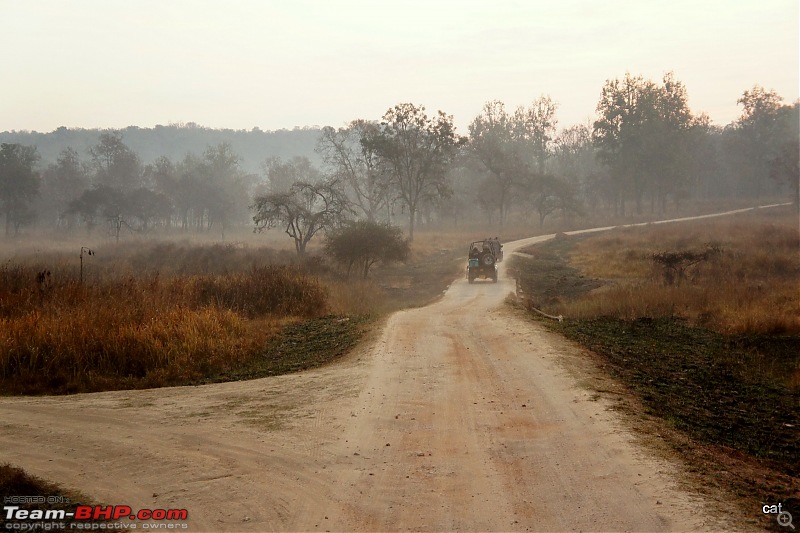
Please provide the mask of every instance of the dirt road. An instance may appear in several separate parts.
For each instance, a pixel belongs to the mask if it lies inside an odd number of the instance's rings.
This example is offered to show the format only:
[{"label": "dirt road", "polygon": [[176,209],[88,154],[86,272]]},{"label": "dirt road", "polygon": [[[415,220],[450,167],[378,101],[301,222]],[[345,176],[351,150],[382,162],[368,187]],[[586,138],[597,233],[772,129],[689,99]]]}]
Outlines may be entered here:
[{"label": "dirt road", "polygon": [[[423,530],[656,531],[731,528],[709,517],[707,503],[680,484],[679,467],[655,456],[640,446],[607,402],[581,386],[581,372],[570,368],[581,357],[579,348],[499,308],[514,286],[502,270],[500,283],[456,281],[436,304],[395,314],[369,344],[344,360],[323,369],[274,378],[206,386],[78,395],[65,398],[0,398],[0,459],[84,492],[101,502],[141,508],[187,508],[191,531],[344,530]],[[506,253],[534,239],[506,245]]]}]

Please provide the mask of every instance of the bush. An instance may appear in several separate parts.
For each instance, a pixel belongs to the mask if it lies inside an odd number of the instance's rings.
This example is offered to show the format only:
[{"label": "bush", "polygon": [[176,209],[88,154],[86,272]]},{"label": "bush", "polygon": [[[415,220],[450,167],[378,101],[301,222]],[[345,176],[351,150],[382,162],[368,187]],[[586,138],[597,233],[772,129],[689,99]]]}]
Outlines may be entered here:
[{"label": "bush", "polygon": [[367,277],[372,266],[379,262],[385,263],[406,260],[409,255],[409,245],[407,240],[403,238],[401,229],[398,227],[364,220],[352,222],[328,234],[326,245],[326,252],[337,262],[346,268],[348,278],[354,269],[361,274],[363,278]]}]

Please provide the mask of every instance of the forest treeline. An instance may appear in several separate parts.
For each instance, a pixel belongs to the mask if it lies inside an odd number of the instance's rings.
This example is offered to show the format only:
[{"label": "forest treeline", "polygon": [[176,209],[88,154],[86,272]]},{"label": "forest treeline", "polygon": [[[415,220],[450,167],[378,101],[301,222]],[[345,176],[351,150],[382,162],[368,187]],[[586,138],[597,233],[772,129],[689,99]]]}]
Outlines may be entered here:
[{"label": "forest treeline", "polygon": [[[182,159],[187,153],[202,153],[206,147],[226,143],[232,144],[240,158],[240,164],[243,170],[250,173],[259,173],[261,163],[266,157],[275,156],[289,157],[306,156],[316,162],[314,148],[320,131],[319,127],[296,128],[289,130],[264,131],[258,128],[247,130],[219,129],[204,127],[195,123],[190,122],[156,126],[152,128],[131,126],[118,130],[128,147],[139,156],[141,161],[149,163],[163,156],[175,161]],[[20,131],[0,131],[0,143],[12,143],[36,146],[42,162],[46,165],[56,161],[63,150],[71,148],[85,157],[90,149],[98,143],[99,136],[106,130],[59,127],[52,132]]]},{"label": "forest treeline", "polygon": [[256,229],[280,228],[293,237],[300,255],[314,235],[353,219],[405,225],[411,239],[417,225],[481,223],[500,228],[510,222],[543,224],[550,217],[573,218],[600,211],[620,215],[648,212],[660,213],[689,199],[760,198],[782,196],[798,201],[799,102],[787,103],[775,92],[756,85],[740,96],[741,116],[726,126],[713,125],[706,114],[689,109],[687,88],[669,72],[658,82],[632,75],[605,81],[592,122],[558,127],[558,104],[545,95],[511,111],[501,101],[488,101],[463,134],[456,132],[452,116],[440,111],[430,117],[423,106],[405,102],[392,107],[382,116],[357,119],[342,127],[309,128],[275,132],[216,130],[190,124],[116,130],[77,130],[62,128],[50,133],[10,132],[0,133],[0,213],[5,219],[5,235],[15,235],[28,226],[61,232],[104,232],[117,238],[127,233],[218,232],[224,237],[227,227],[255,224]]}]

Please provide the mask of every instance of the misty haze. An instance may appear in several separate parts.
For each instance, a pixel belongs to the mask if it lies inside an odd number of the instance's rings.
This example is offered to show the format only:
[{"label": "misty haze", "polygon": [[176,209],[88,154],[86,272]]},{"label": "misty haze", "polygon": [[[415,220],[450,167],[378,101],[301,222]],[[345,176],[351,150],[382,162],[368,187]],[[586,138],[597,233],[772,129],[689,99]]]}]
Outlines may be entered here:
[{"label": "misty haze", "polygon": [[0,110],[0,469],[3,529],[177,529],[191,531],[790,531],[800,515],[800,105],[797,92],[797,6],[790,2],[652,5],[619,0],[601,8],[590,3],[435,2],[322,4],[313,2],[151,3],[131,7],[81,0],[71,7],[46,0],[0,6],[0,42],[11,55]]}]

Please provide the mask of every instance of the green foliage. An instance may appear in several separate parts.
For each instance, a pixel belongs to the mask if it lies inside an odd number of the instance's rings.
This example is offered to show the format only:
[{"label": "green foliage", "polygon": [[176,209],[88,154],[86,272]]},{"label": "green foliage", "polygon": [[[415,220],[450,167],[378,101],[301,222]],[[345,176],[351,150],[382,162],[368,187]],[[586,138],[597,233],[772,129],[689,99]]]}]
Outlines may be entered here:
[{"label": "green foliage", "polygon": [[526,167],[523,157],[525,153],[514,139],[514,132],[518,130],[514,125],[513,117],[508,115],[502,102],[498,101],[486,102],[480,115],[473,120],[469,127],[470,134],[469,147],[470,154],[479,161],[488,173],[488,177],[482,182],[479,193],[479,202],[486,211],[498,211],[500,226],[506,221],[511,204],[515,187],[521,183],[526,172]]},{"label": "green foliage", "polygon": [[118,217],[122,213],[124,202],[124,194],[118,189],[107,186],[101,186],[84,191],[83,195],[70,202],[66,213],[79,215],[90,230],[92,229],[107,219]]},{"label": "green foliage", "polygon": [[[270,132],[202,128],[194,123],[146,128],[130,127],[120,130],[84,130],[60,128],[52,132],[0,132],[0,143],[36,146],[44,167],[40,194],[9,200],[20,184],[4,181],[0,197],[0,214],[5,214],[7,234],[35,219],[45,230],[92,227],[104,222],[116,233],[127,224],[137,230],[220,231],[223,239],[228,227],[247,224],[252,197],[287,191],[294,182],[317,183],[323,176],[318,163],[325,162],[324,175],[337,180],[348,205],[368,220],[408,219],[410,238],[417,223],[475,223],[475,206],[482,211],[490,225],[508,223],[511,216],[528,225],[534,212],[540,221],[560,215],[567,224],[586,207],[595,212],[611,209],[625,216],[626,203],[634,203],[638,215],[648,199],[651,211],[664,212],[669,199],[678,211],[686,198],[708,200],[792,194],[800,205],[797,171],[799,103],[786,107],[777,93],[756,85],[741,96],[742,117],[725,128],[712,125],[707,116],[690,112],[686,87],[669,72],[659,82],[632,76],[605,82],[592,129],[584,124],[557,130],[556,103],[545,95],[511,112],[499,101],[489,101],[471,123],[469,143],[455,134],[452,117],[441,112],[428,118],[423,107],[406,102],[389,109],[381,120],[355,120],[343,128],[312,128]],[[125,194],[144,189],[160,194],[151,198],[153,205],[125,205],[131,213],[98,221],[87,215],[91,209],[68,209],[90,186],[111,188]],[[258,173],[266,174],[269,183],[256,184]]]},{"label": "green foliage", "polygon": [[51,163],[43,173],[42,178],[41,199],[36,206],[39,213],[46,213],[50,218],[51,222],[59,223],[65,214],[69,203],[79,197],[89,185],[89,178],[86,167],[81,161],[79,154],[73,148],[66,148],[59,154],[55,163]]},{"label": "green foliage", "polygon": [[168,219],[172,212],[172,204],[169,198],[165,195],[143,187],[134,190],[127,194],[124,199],[126,206],[126,210],[130,215],[139,230],[143,232],[147,232],[154,220],[163,220]]},{"label": "green foliage", "polygon": [[793,191],[794,201],[797,208],[800,209],[800,177],[800,147],[797,142],[791,141],[787,141],[782,145],[772,161],[770,163],[770,177],[779,183],[785,184]]},{"label": "green foliage", "polygon": [[169,198],[165,195],[143,187],[128,191],[124,191],[117,188],[106,186],[100,186],[86,191],[70,203],[65,211],[65,215],[78,215],[90,230],[101,224],[107,224],[119,241],[120,230],[124,227],[132,231],[147,232],[155,221],[161,221],[168,220],[172,213],[172,204]]},{"label": "green foliage", "polygon": [[348,277],[354,269],[366,278],[371,267],[377,263],[385,263],[407,260],[409,253],[409,242],[403,238],[400,227],[363,220],[349,223],[329,233],[327,237],[326,252],[336,261],[345,267]]},{"label": "green foliage", "polygon": [[[236,224],[246,224],[254,179],[260,161],[271,155],[291,156],[296,154],[314,158],[314,144],[319,131],[315,129],[276,132],[219,130],[203,128],[191,123],[186,125],[157,126],[151,129],[131,127],[120,130],[83,130],[62,128],[50,133],[24,132],[0,132],[0,141],[24,142],[36,145],[47,165],[44,177],[41,200],[32,205],[41,220],[50,227],[82,224],[75,210],[68,209],[70,203],[76,200],[91,186],[104,186],[127,193],[143,187],[167,197],[172,205],[172,214],[156,223],[165,229],[177,225],[183,230],[208,231],[219,228],[223,237],[227,227]],[[139,228],[146,226],[148,230],[154,227],[151,222],[130,218],[125,221]],[[18,215],[8,222],[14,223],[22,217]],[[154,209],[160,211],[161,204]]]},{"label": "green foliage", "polygon": [[527,192],[531,203],[538,214],[540,227],[544,225],[545,218],[560,209],[565,216],[583,214],[583,209],[574,189],[567,181],[550,174],[543,174],[530,180],[523,190]]}]

